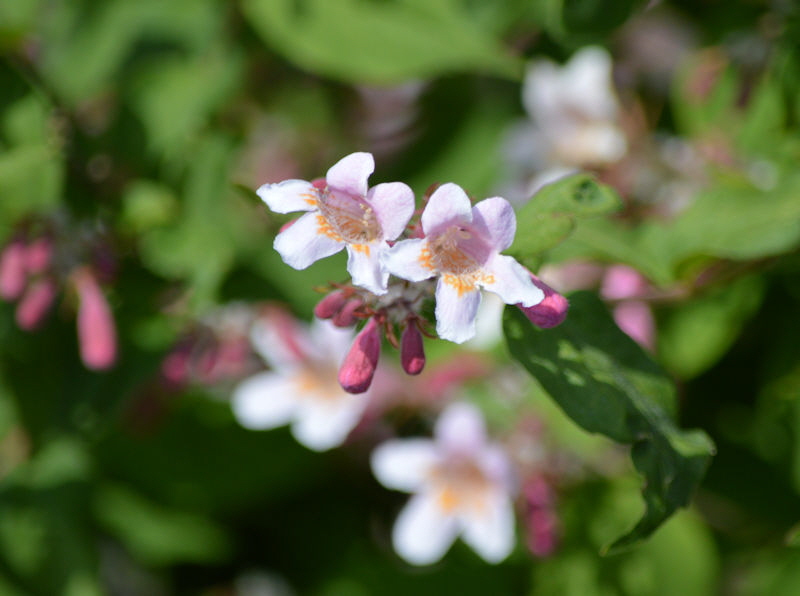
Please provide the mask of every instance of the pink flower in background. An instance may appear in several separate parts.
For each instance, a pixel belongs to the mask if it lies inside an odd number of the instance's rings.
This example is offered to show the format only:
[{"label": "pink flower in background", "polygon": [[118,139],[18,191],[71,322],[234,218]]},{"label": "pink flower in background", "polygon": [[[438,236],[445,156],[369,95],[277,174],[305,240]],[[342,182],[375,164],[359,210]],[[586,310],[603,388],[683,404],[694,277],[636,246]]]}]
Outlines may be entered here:
[{"label": "pink flower in background", "polygon": [[412,564],[423,565],[437,562],[459,536],[485,560],[494,563],[501,561],[509,555],[515,544],[514,529],[515,523],[511,496],[514,484],[509,460],[500,447],[488,441],[482,416],[475,406],[456,402],[443,411],[435,426],[434,439],[396,439],[385,442],[374,451],[371,460],[373,471],[379,482],[388,488],[414,494],[398,517],[393,530],[393,545],[398,554]]},{"label": "pink flower in background", "polygon": [[352,394],[345,391],[338,381],[340,365],[354,337],[350,330],[336,327],[327,321],[315,320],[308,329],[283,314],[274,314],[255,323],[251,335],[252,344],[272,369],[259,373],[243,381],[234,391],[232,405],[234,414],[241,425],[253,430],[270,429],[289,424],[293,435],[299,442],[313,450],[324,451],[342,443],[359,421],[367,405],[369,393]]},{"label": "pink flower in background", "polygon": [[615,265],[608,268],[604,275],[600,291],[602,298],[618,302],[613,308],[613,316],[619,328],[642,346],[652,351],[655,347],[656,327],[654,318],[649,304],[640,298],[649,288],[648,282],[636,269],[623,265]]},{"label": "pink flower in background", "polygon": [[433,193],[421,216],[421,223],[425,237],[400,241],[387,251],[385,261],[388,271],[401,278],[416,282],[438,276],[435,312],[438,336],[460,344],[475,336],[475,319],[481,299],[480,288],[494,292],[507,304],[521,303],[528,308],[542,301],[545,294],[531,281],[528,271],[513,258],[499,254],[511,245],[516,229],[516,219],[511,205],[504,198],[496,197],[483,200],[473,207],[466,193],[457,185],[450,183],[441,186]]},{"label": "pink flower in background", "polygon": [[0,297],[6,300],[10,301],[18,299],[22,294],[25,288],[27,282],[26,259],[26,247],[22,240],[17,239],[5,246],[0,257]]},{"label": "pink flower in background", "polygon": [[77,317],[77,326],[81,359],[88,368],[95,370],[102,370],[110,367],[114,364],[117,354],[117,343],[115,323],[108,303],[91,269],[84,267],[74,272],[73,279],[79,299],[79,307]]},{"label": "pink flower in background", "polygon": [[286,263],[296,269],[304,269],[319,259],[332,255],[346,247],[348,254],[347,269],[355,284],[379,295],[387,291],[388,273],[382,264],[381,257],[388,247],[387,240],[394,240],[401,234],[414,212],[414,194],[408,186],[400,182],[384,183],[369,189],[367,180],[374,170],[374,160],[371,154],[362,152],[347,155],[329,169],[324,180],[315,183],[299,180],[289,180],[275,184],[265,184],[258,189],[258,194],[271,210],[280,213],[303,211],[308,212],[278,234],[273,245]]}]

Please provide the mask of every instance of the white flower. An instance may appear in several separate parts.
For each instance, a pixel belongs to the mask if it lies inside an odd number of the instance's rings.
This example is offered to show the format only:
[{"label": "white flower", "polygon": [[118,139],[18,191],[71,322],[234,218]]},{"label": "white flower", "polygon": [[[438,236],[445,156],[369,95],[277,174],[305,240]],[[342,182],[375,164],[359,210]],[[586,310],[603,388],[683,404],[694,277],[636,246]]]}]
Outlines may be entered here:
[{"label": "white flower", "polygon": [[292,433],[299,442],[314,450],[323,451],[341,444],[359,421],[367,404],[368,393],[354,395],[343,390],[338,381],[338,369],[353,339],[351,330],[337,328],[327,321],[315,320],[307,331],[285,314],[258,321],[254,326],[250,337],[254,346],[270,366],[271,370],[257,374],[245,380],[235,389],[232,401],[234,415],[242,426],[253,430],[268,429],[290,424]]},{"label": "white flower", "polygon": [[450,183],[441,186],[433,193],[421,216],[421,223],[425,237],[400,241],[386,252],[385,263],[389,272],[401,278],[416,282],[437,276],[435,315],[438,335],[442,338],[461,344],[475,335],[475,319],[481,299],[480,288],[494,292],[507,304],[535,305],[544,298],[544,294],[531,280],[529,272],[512,257],[498,254],[511,245],[516,229],[516,219],[512,206],[502,197],[487,198],[473,207],[465,192],[457,185]]},{"label": "white flower", "polygon": [[275,237],[274,247],[288,265],[296,269],[304,269],[319,259],[332,255],[346,247],[348,254],[347,269],[354,283],[376,294],[385,294],[389,273],[381,266],[381,255],[388,247],[387,240],[393,240],[399,236],[412,216],[414,208],[414,197],[410,187],[400,182],[384,183],[368,189],[368,178],[374,170],[374,159],[370,153],[353,153],[343,158],[329,169],[324,180],[314,183],[301,180],[289,180],[276,184],[264,184],[256,192],[271,210],[280,213],[308,211]]},{"label": "white flower", "polygon": [[442,413],[435,427],[435,440],[419,439],[396,439],[385,442],[373,452],[371,463],[376,478],[386,487],[414,494],[396,520],[393,531],[393,545],[398,554],[410,563],[419,565],[430,564],[439,560],[459,536],[486,561],[495,563],[507,558],[514,546],[514,513],[512,504],[513,480],[509,461],[500,447],[488,442],[482,417],[477,409],[468,404],[458,403],[450,406]]}]

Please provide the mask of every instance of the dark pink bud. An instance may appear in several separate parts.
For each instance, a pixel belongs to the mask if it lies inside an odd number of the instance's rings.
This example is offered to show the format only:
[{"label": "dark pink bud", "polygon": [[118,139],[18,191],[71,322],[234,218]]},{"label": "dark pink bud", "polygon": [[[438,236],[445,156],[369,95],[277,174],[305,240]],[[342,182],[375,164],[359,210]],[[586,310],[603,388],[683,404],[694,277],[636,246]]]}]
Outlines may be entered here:
[{"label": "dark pink bud", "polygon": [[566,317],[569,306],[566,298],[532,274],[531,277],[533,283],[544,292],[544,299],[539,303],[530,307],[525,307],[518,305],[522,311],[534,325],[543,328],[552,328],[562,323]]},{"label": "dark pink bud", "polygon": [[340,311],[347,301],[347,295],[342,290],[337,290],[330,293],[319,302],[317,304],[314,309],[314,313],[317,318],[324,319],[330,319],[333,317]]},{"label": "dark pink bud", "polygon": [[355,314],[358,309],[362,306],[363,302],[358,298],[354,298],[347,301],[344,305],[331,319],[334,325],[338,327],[349,327],[355,324],[358,318]]},{"label": "dark pink bud", "polygon": [[34,240],[26,247],[25,254],[25,266],[28,273],[35,275],[43,273],[49,267],[52,256],[52,243],[50,239],[45,237],[41,237]]},{"label": "dark pink bud", "polygon": [[0,297],[8,301],[15,300],[21,296],[24,290],[27,279],[25,267],[25,257],[26,249],[24,243],[20,240],[14,240],[4,248],[0,257]]},{"label": "dark pink bud", "polygon": [[546,509],[535,509],[529,512],[526,522],[527,538],[526,542],[529,549],[532,554],[538,557],[545,557],[551,555],[556,549],[558,545],[558,520],[553,511]]},{"label": "dark pink bud", "polygon": [[56,283],[50,278],[42,278],[34,281],[28,286],[25,292],[17,305],[15,314],[17,325],[22,329],[28,331],[32,330],[39,326],[44,319],[52,304],[56,295]]},{"label": "dark pink bud", "polygon": [[108,303],[92,272],[84,267],[75,274],[74,280],[79,298],[79,308],[77,318],[77,324],[81,358],[87,368],[95,370],[107,369],[115,363],[117,347],[115,323]]},{"label": "dark pink bud", "polygon": [[363,393],[369,388],[376,370],[381,348],[380,327],[375,319],[371,318],[363,329],[356,337],[340,369],[338,379],[343,389],[350,393]]},{"label": "dark pink bud", "polygon": [[414,321],[409,321],[401,337],[401,363],[405,372],[410,375],[416,375],[422,372],[426,361],[422,334]]}]

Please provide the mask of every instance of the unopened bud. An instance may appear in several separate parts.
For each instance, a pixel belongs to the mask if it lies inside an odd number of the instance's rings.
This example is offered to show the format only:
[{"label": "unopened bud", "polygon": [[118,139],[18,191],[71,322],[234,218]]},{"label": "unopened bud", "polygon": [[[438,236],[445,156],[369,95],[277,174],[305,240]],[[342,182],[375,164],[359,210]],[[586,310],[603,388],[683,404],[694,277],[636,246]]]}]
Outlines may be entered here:
[{"label": "unopened bud", "polygon": [[355,314],[356,312],[363,304],[362,300],[358,298],[354,298],[347,301],[344,305],[331,319],[334,325],[338,327],[349,327],[355,324],[358,319]]},{"label": "unopened bud", "polygon": [[24,290],[27,279],[25,268],[25,244],[20,240],[15,240],[4,248],[0,257],[0,297],[8,301],[15,300],[21,296]]},{"label": "unopened bud", "polygon": [[340,290],[337,290],[330,293],[317,303],[314,309],[315,316],[320,319],[330,319],[340,311],[347,301],[346,293]]},{"label": "unopened bud", "polygon": [[532,274],[531,277],[533,283],[544,292],[544,299],[538,304],[528,307],[518,306],[522,311],[533,324],[542,328],[552,328],[562,323],[566,317],[569,306],[567,299],[559,293]]},{"label": "unopened bud", "polygon": [[33,330],[41,324],[49,310],[56,296],[56,284],[51,278],[41,278],[32,282],[28,287],[17,305],[15,316],[17,324],[21,329],[28,331]]},{"label": "unopened bud", "polygon": [[25,249],[25,266],[28,273],[35,275],[43,273],[49,266],[51,261],[53,248],[51,240],[45,237],[41,237],[32,241]]},{"label": "unopened bud", "polygon": [[108,303],[93,274],[87,269],[80,269],[74,277],[80,302],[77,318],[77,324],[81,358],[87,368],[98,370],[109,368],[115,362],[117,349],[115,324]]},{"label": "unopened bud", "polygon": [[380,327],[373,317],[356,337],[339,371],[338,381],[345,391],[356,394],[365,392],[370,386],[377,367],[381,348]]},{"label": "unopened bud", "polygon": [[410,375],[416,375],[422,372],[426,361],[422,334],[414,321],[409,321],[401,337],[401,363],[405,372]]}]

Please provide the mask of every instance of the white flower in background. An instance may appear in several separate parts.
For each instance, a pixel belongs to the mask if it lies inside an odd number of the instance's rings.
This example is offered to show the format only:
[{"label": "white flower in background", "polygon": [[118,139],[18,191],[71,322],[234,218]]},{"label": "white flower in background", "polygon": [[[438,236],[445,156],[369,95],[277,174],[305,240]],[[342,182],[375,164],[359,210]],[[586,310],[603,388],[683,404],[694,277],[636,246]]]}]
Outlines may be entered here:
[{"label": "white flower in background", "polygon": [[289,424],[293,435],[299,442],[313,450],[322,451],[340,445],[359,421],[367,404],[368,392],[355,395],[345,391],[338,382],[339,367],[353,340],[352,330],[337,328],[331,322],[315,320],[307,330],[284,313],[260,320],[254,324],[251,335],[253,346],[270,366],[271,370],[259,373],[245,380],[235,389],[232,400],[233,413],[241,425],[253,430],[270,429]]},{"label": "white flower in background", "polygon": [[388,273],[381,265],[381,255],[389,247],[386,240],[393,240],[401,234],[414,212],[414,194],[408,186],[399,182],[380,184],[370,189],[367,180],[374,170],[374,159],[370,153],[351,153],[328,169],[325,180],[311,182],[300,180],[288,180],[275,184],[264,184],[256,192],[271,210],[280,213],[308,211],[278,234],[274,242],[274,247],[288,265],[296,269],[305,269],[317,260],[334,254],[346,247],[348,254],[347,269],[354,283],[376,294],[387,292]]},{"label": "white flower in background", "polygon": [[488,442],[482,416],[476,408],[463,402],[451,405],[442,413],[435,426],[434,439],[396,439],[385,442],[373,452],[371,463],[376,478],[386,487],[414,494],[396,520],[393,531],[393,542],[396,552],[410,563],[420,565],[430,564],[439,560],[459,536],[485,560],[492,563],[500,562],[509,555],[515,544],[515,520],[511,496],[514,485],[510,463],[503,450],[497,445]]},{"label": "white flower in background", "polygon": [[529,272],[512,257],[499,254],[511,245],[516,231],[516,219],[512,206],[502,197],[488,198],[472,206],[468,196],[457,184],[448,183],[439,187],[431,196],[421,216],[422,229],[426,237],[400,241],[386,252],[385,264],[390,273],[414,283],[437,276],[435,317],[437,333],[441,338],[461,344],[475,335],[475,321],[481,298],[481,288],[495,293],[507,304],[521,303],[525,306],[532,306],[542,301],[545,294],[532,282]]}]

